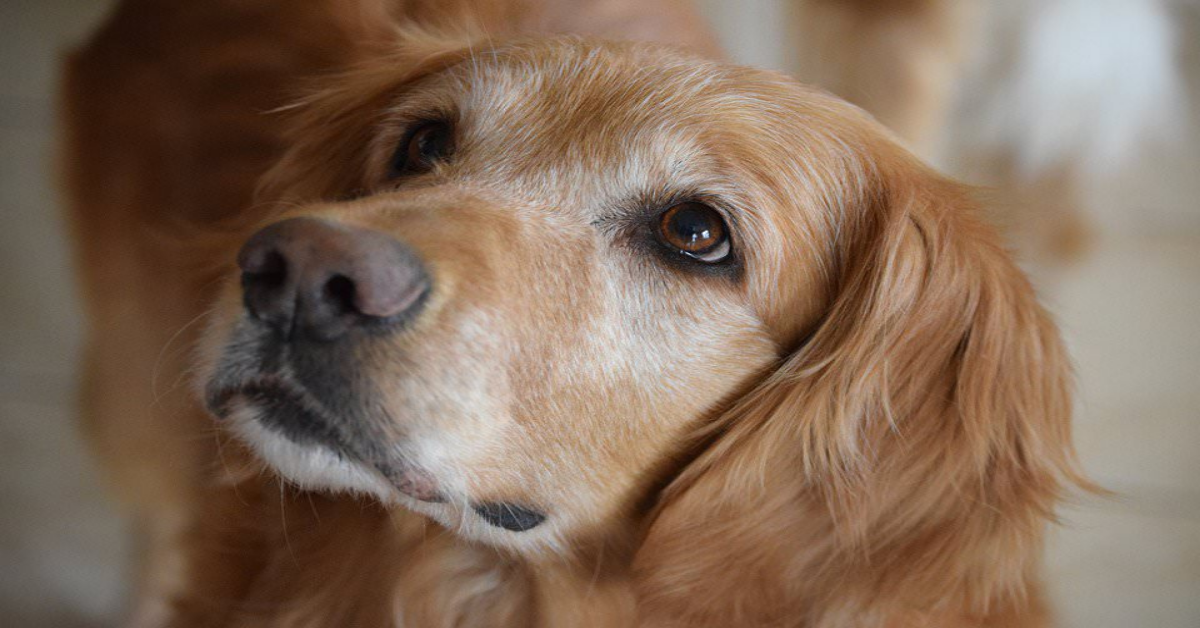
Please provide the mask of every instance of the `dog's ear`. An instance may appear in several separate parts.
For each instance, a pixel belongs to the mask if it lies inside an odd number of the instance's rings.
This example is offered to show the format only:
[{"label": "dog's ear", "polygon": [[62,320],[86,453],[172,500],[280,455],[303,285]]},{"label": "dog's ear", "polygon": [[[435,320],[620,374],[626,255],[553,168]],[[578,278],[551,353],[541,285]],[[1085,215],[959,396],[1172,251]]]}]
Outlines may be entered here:
[{"label": "dog's ear", "polygon": [[1031,286],[998,243],[992,229],[977,220],[966,189],[942,179],[897,150],[895,156],[880,162],[838,230],[829,307],[806,341],[709,430],[707,447],[663,493],[635,561],[642,611],[651,625],[724,626],[789,625],[807,616],[806,625],[908,625],[888,611],[903,605],[911,620],[929,621],[928,613],[967,614],[998,611],[1030,595],[1043,532],[1065,487],[1077,481],[1070,442],[1070,368],[1054,324],[1037,303]]},{"label": "dog's ear", "polygon": [[290,116],[287,139],[288,149],[282,158],[261,180],[257,196],[260,203],[305,202],[343,198],[360,191],[368,174],[367,161],[382,126],[389,114],[389,105],[411,84],[464,60],[476,46],[478,35],[465,31],[434,30],[426,28],[398,28],[393,31],[394,37],[385,43],[368,46],[362,62],[340,74],[321,78],[308,95],[276,113]]}]

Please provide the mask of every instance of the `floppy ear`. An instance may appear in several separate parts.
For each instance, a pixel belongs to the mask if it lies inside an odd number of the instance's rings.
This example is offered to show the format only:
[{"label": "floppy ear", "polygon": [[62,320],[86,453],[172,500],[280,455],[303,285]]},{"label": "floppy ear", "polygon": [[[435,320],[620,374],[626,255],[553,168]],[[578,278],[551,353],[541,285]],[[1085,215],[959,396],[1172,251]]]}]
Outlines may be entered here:
[{"label": "floppy ear", "polygon": [[839,229],[831,304],[810,338],[721,420],[707,448],[666,490],[635,561],[642,612],[651,626],[699,626],[941,624],[934,617],[966,618],[1030,605],[1043,532],[1066,485],[1077,481],[1070,442],[1070,368],[1054,324],[1037,303],[1030,284],[998,244],[992,230],[977,220],[967,191],[902,156],[882,165]]}]

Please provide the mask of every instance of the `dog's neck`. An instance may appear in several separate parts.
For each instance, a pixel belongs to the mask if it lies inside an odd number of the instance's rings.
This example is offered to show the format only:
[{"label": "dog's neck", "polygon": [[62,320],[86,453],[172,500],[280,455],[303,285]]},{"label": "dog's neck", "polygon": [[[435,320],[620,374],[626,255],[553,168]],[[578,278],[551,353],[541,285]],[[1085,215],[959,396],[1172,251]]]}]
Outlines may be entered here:
[{"label": "dog's neck", "polygon": [[565,626],[597,627],[635,625],[635,597],[628,554],[609,543],[565,557],[527,557],[464,540],[420,515],[349,496],[326,496],[281,486],[275,477],[256,475],[214,488],[202,497],[196,525],[185,537],[186,574],[171,603],[175,610],[172,625],[209,625],[214,617],[224,617],[229,625],[482,626],[494,627]]},{"label": "dog's neck", "polygon": [[612,540],[574,546],[571,556],[553,555],[526,556],[465,540],[421,516],[402,510],[390,510],[386,515],[404,548],[396,559],[404,562],[404,571],[396,573],[394,594],[404,625],[529,626],[628,627],[636,624],[636,596],[632,581],[631,552]]}]

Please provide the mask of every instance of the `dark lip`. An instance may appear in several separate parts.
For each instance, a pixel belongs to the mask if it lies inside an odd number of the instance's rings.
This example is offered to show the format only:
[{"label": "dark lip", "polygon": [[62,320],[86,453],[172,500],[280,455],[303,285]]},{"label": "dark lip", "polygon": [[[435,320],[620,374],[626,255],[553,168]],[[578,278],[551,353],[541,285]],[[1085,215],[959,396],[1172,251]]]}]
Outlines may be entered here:
[{"label": "dark lip", "polygon": [[292,391],[293,385],[285,379],[279,376],[262,374],[233,385],[225,384],[218,384],[215,378],[207,387],[205,397],[205,404],[210,413],[220,419],[226,419],[232,411],[233,400],[240,396],[250,397],[272,391],[287,392],[284,394],[296,394],[300,391]]},{"label": "dark lip", "polygon": [[472,505],[472,509],[482,518],[491,525],[514,532],[523,532],[538,526],[545,521],[547,517],[546,513],[534,508],[510,502],[485,502]]},{"label": "dark lip", "polygon": [[310,444],[321,445],[333,450],[340,455],[350,455],[356,453],[343,436],[320,402],[300,385],[283,376],[267,374],[260,374],[244,380],[235,385],[215,388],[209,392],[207,401],[210,411],[220,418],[227,418],[232,409],[234,400],[239,398],[260,410],[258,422],[298,444]]},{"label": "dark lip", "polygon": [[353,445],[336,426],[336,422],[329,419],[319,401],[302,386],[280,375],[260,374],[248,378],[235,385],[212,385],[206,395],[206,403],[213,414],[224,420],[231,413],[234,401],[239,398],[261,410],[256,420],[265,427],[298,444],[323,447],[342,457],[356,461],[376,470],[398,491],[419,501],[442,504],[447,498],[436,488],[436,480],[426,473],[400,460],[385,457],[378,453],[362,451],[365,447]]}]

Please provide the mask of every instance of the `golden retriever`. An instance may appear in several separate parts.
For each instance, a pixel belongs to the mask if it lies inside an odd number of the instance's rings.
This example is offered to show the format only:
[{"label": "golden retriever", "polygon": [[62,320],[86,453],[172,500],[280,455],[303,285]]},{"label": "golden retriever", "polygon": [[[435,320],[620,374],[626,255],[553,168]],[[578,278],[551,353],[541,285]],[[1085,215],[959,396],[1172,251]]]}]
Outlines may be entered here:
[{"label": "golden retriever", "polygon": [[[325,2],[125,3],[99,37],[72,58],[66,93],[68,175],[80,262],[92,323],[85,384],[88,424],[116,485],[134,505],[146,547],[136,624],[180,626],[1041,626],[1048,620],[1037,572],[1045,530],[1064,491],[1077,482],[1070,444],[1070,371],[1057,331],[964,188],[926,168],[865,112],[775,73],[708,60],[716,51],[687,6],[670,2]],[[313,81],[320,87],[288,109],[287,130],[270,114]]]}]

